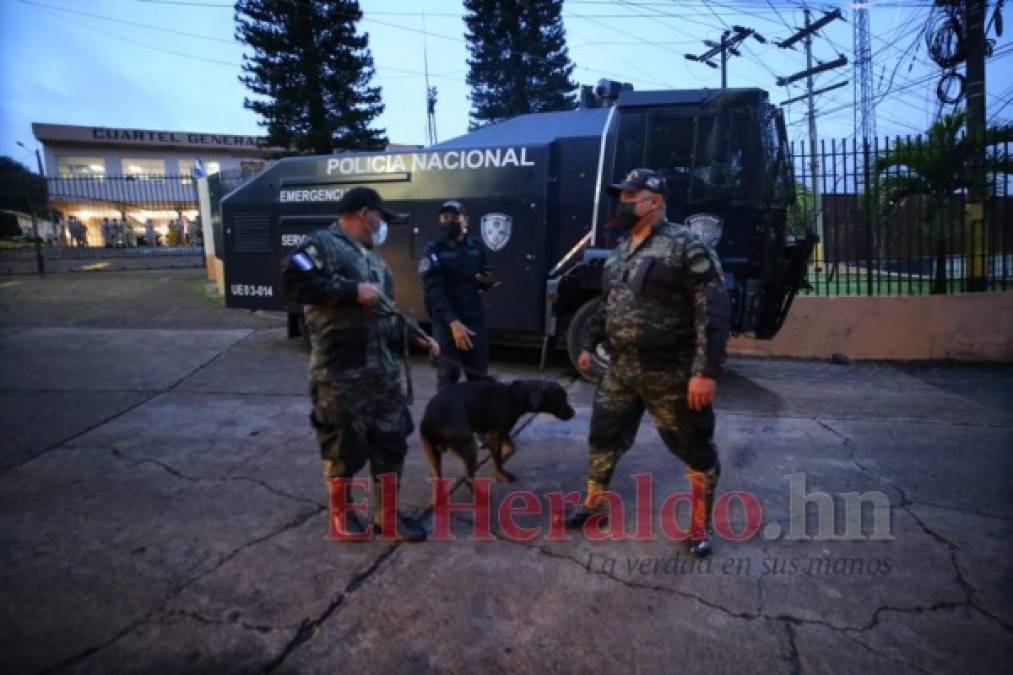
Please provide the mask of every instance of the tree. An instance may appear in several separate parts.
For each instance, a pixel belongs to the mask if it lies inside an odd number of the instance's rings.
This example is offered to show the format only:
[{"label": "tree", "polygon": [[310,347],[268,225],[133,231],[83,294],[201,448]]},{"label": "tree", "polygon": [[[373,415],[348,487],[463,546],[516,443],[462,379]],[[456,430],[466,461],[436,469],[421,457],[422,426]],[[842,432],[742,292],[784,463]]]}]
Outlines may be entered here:
[{"label": "tree", "polygon": [[41,213],[45,212],[48,207],[48,186],[45,178],[33,172],[16,160],[8,156],[0,156],[0,209],[28,213],[32,212]]},{"label": "tree", "polygon": [[329,154],[336,150],[363,150],[382,149],[387,142],[384,130],[369,128],[369,123],[383,111],[379,87],[368,86],[375,72],[366,34],[357,34],[356,25],[362,16],[357,0],[238,0],[235,6],[236,38],[252,50],[252,54],[244,53],[243,73],[239,78],[258,98],[244,98],[244,106],[261,116],[260,125],[266,128],[269,144],[317,154]]},{"label": "tree", "polygon": [[[876,183],[881,213],[888,216],[909,198],[919,195],[926,200],[924,227],[936,241],[936,262],[932,293],[939,294],[947,292],[945,218],[954,195],[965,194],[974,179],[974,168],[978,163],[975,158],[975,144],[964,135],[966,112],[959,111],[942,117],[931,126],[924,139],[900,140],[888,154],[878,158],[875,165]],[[990,185],[998,175],[1013,173],[1013,163],[1004,146],[1000,148],[995,146],[1013,141],[1013,126],[986,128],[984,143],[986,147],[984,173]]]},{"label": "tree", "polygon": [[814,194],[803,182],[795,182],[795,201],[789,206],[787,222],[788,232],[798,239],[803,239],[811,232],[815,231],[814,224],[816,219]]},{"label": "tree", "polygon": [[572,109],[576,102],[576,83],[570,80],[574,67],[569,60],[561,14],[563,0],[464,0],[469,55],[467,83],[471,88],[470,100],[472,104],[470,130],[520,114]]}]

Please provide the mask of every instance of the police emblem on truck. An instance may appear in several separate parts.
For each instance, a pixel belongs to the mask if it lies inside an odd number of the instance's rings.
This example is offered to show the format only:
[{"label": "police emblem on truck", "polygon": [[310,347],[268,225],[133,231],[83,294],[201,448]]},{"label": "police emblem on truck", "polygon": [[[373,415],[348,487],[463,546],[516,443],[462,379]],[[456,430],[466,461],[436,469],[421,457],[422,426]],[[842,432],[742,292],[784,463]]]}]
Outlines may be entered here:
[{"label": "police emblem on truck", "polygon": [[492,251],[498,251],[504,248],[509,241],[512,230],[512,218],[506,214],[498,213],[490,213],[482,216],[480,229],[482,239],[486,246]]},{"label": "police emblem on truck", "polygon": [[715,248],[720,240],[723,228],[723,221],[719,216],[707,213],[696,213],[685,218],[685,225],[698,234],[707,246]]}]

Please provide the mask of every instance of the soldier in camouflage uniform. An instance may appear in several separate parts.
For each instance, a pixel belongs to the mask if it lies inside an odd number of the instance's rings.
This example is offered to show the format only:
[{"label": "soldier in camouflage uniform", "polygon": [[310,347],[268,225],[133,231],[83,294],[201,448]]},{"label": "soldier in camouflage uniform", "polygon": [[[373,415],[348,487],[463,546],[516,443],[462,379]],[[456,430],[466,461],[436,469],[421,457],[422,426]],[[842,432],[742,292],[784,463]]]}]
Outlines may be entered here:
[{"label": "soldier in camouflage uniform", "polygon": [[[326,479],[349,479],[368,462],[375,484],[374,525],[380,521],[379,476],[392,473],[400,477],[413,424],[400,384],[399,363],[395,353],[410,332],[418,344],[438,356],[438,345],[417,326],[392,311],[393,278],[386,264],[372,249],[386,238],[386,220],[397,222],[404,218],[387,210],[375,190],[360,187],[349,190],[338,204],[339,219],[333,227],[312,234],[289,259],[282,275],[282,286],[288,297],[303,304],[312,349],[309,372],[313,409],[310,419],[318,440]],[[399,516],[398,537],[416,542],[425,538],[425,530],[410,520]],[[350,535],[362,535],[369,530],[349,511],[344,526]],[[350,485],[345,481],[346,499],[351,502]],[[338,480],[332,488],[342,485]]]},{"label": "soldier in camouflage uniform", "polygon": [[608,190],[620,198],[617,220],[629,232],[603,266],[603,301],[592,323],[578,363],[583,370],[590,367],[593,348],[605,339],[611,354],[610,366],[595,394],[589,434],[590,464],[585,501],[567,519],[568,527],[580,527],[595,513],[606,519],[607,503],[600,497],[607,488],[617,461],[632,445],[645,409],[651,414],[667,448],[685,463],[693,497],[689,549],[700,558],[710,554],[710,517],[720,466],[713,441],[715,380],[724,361],[730,321],[729,302],[717,256],[691,229],[665,221],[665,179],[649,169],[637,169]]}]

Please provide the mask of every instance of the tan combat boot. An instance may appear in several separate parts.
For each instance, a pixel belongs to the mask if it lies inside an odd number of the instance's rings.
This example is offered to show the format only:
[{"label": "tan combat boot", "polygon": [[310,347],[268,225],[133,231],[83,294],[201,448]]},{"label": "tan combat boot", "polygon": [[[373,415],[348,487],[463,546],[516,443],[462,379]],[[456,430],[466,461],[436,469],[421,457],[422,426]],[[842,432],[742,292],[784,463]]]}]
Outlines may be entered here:
[{"label": "tan combat boot", "polygon": [[690,483],[692,500],[690,531],[690,537],[688,541],[688,551],[697,558],[707,558],[712,552],[711,538],[712,530],[712,512],[715,492],[720,474],[720,464],[716,463],[714,467],[705,472],[695,471],[688,468],[686,472]]},{"label": "tan combat boot", "polygon": [[608,501],[602,497],[608,488],[593,480],[587,480],[587,486],[586,497],[580,506],[568,515],[564,521],[564,526],[568,529],[580,529],[588,519],[594,515],[603,513],[607,515],[599,521],[603,525],[607,522],[608,514]]}]

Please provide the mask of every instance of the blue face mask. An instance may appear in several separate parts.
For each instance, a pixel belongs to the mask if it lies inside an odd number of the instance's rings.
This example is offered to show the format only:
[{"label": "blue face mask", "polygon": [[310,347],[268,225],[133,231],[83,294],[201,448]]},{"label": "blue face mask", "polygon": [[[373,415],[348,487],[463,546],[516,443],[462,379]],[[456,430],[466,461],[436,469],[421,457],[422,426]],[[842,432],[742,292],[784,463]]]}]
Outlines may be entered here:
[{"label": "blue face mask", "polygon": [[378,229],[374,232],[371,233],[372,242],[374,246],[381,246],[386,242],[388,234],[388,226],[385,221],[381,220]]}]

